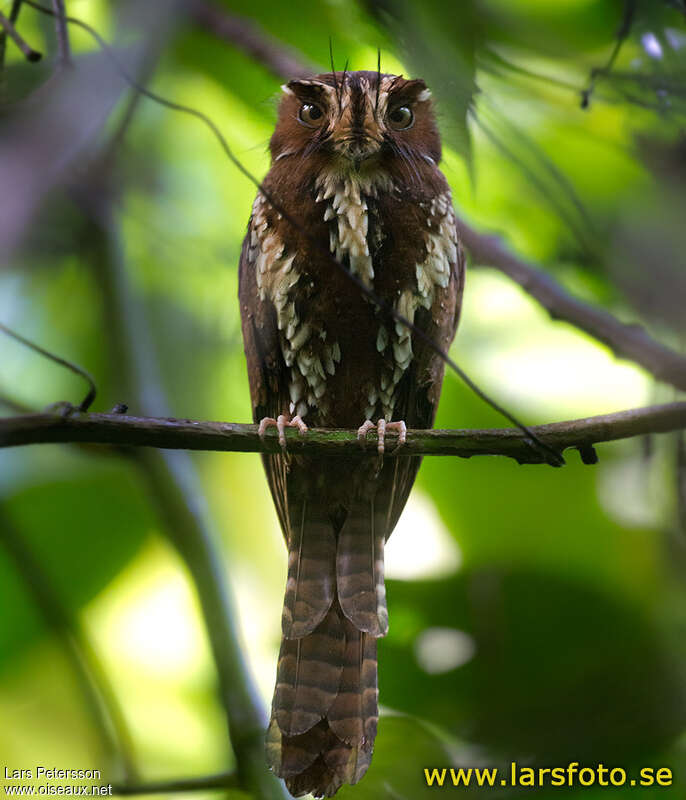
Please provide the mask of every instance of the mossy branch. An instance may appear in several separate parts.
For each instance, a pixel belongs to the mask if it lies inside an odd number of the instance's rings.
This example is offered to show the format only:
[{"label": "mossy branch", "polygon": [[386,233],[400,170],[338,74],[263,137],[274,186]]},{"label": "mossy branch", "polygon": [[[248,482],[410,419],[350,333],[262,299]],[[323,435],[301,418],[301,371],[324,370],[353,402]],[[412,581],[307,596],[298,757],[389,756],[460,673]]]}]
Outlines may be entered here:
[{"label": "mossy branch", "polygon": [[[73,442],[114,445],[120,447],[150,447],[166,449],[246,452],[279,452],[276,430],[270,428],[264,439],[259,438],[256,425],[107,414],[75,412],[65,416],[53,413],[28,414],[0,419],[0,447]],[[591,417],[536,426],[531,429],[543,442],[559,452],[572,448],[578,449],[586,463],[594,462],[593,446],[598,443],[677,430],[686,428],[686,402],[676,402]],[[435,455],[469,457],[479,455],[497,455],[510,457],[521,463],[545,463],[545,454],[533,447],[522,432],[516,429],[489,429],[485,430],[408,430],[407,443],[394,454],[394,434],[388,434],[386,456]],[[291,428],[286,433],[289,453],[334,456],[358,454],[362,451],[355,430],[311,429],[304,438]],[[376,441],[374,432],[369,433],[365,450],[374,455]]]}]

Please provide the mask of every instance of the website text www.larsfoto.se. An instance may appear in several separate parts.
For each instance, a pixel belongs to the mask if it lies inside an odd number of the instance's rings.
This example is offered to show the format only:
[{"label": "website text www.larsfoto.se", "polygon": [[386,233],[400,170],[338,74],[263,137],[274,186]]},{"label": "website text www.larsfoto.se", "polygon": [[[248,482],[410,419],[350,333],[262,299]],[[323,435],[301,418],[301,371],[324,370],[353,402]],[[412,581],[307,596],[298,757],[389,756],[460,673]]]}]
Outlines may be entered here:
[{"label": "website text www.larsfoto.se", "polygon": [[601,763],[593,766],[582,765],[578,762],[572,762],[563,767],[528,767],[512,762],[508,768],[468,767],[457,768],[441,767],[424,768],[424,776],[427,786],[439,788],[518,787],[523,788],[546,787],[589,787],[593,786],[610,787],[670,787],[673,783],[672,769],[668,767],[644,767],[638,769],[633,773],[620,766],[606,766]]}]

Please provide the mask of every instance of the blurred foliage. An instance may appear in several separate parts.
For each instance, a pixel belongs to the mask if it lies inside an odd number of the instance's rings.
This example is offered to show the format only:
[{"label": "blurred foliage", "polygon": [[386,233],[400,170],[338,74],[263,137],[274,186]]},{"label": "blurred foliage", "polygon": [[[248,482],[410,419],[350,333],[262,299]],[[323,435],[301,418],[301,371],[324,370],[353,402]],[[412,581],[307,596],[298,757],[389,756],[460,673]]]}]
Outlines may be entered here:
[{"label": "blurred foliage", "polygon": [[[22,531],[28,547],[38,561],[46,565],[56,592],[65,608],[75,610],[92,599],[137,552],[152,524],[150,512],[131,471],[117,468],[117,461],[68,479],[26,485],[12,494],[4,509],[15,528]],[[3,573],[0,582],[0,606],[14,610],[0,619],[0,654],[4,660],[14,651],[26,645],[37,633],[33,604],[24,587],[19,587],[14,565],[4,559],[0,564]],[[16,604],[17,593],[25,598],[22,603]]]},{"label": "blurred foliage", "polygon": [[[424,796],[422,767],[456,764],[564,764],[574,760],[625,766],[669,765],[682,795],[686,784],[686,592],[686,549],[679,525],[676,444],[669,436],[600,447],[600,465],[586,468],[571,455],[564,470],[517,466],[500,459],[427,459],[417,485],[436,510],[438,523],[419,517],[414,539],[402,554],[409,563],[433,534],[459,544],[462,566],[448,575],[389,580],[390,634],[380,645],[382,717],[374,762],[366,778],[340,797],[415,798]],[[392,0],[261,3],[238,0],[223,5],[327,69],[331,36],[337,68],[374,69],[379,47],[383,69],[424,77],[433,89],[445,147],[443,165],[460,212],[476,225],[503,233],[518,252],[543,265],[573,292],[643,325],[672,346],[683,345],[686,250],[686,8],[682,1],[636,0],[629,34],[606,72],[627,5],[619,0],[466,0],[461,4]],[[236,297],[237,260],[255,188],[229,164],[203,125],[144,99],[136,104],[114,163],[105,174],[99,157],[126,111],[125,96],[99,138],[46,196],[19,252],[0,271],[0,318],[23,334],[90,369],[99,385],[98,411],[130,398],[123,396],[98,265],[106,252],[91,210],[108,185],[132,281],[145,305],[170,403],[176,416],[246,421],[250,413]],[[53,446],[0,451],[2,507],[46,571],[70,614],[77,614],[102,655],[132,732],[141,774],[157,779],[231,767],[210,658],[192,591],[182,566],[167,546],[132,465],[119,455]],[[492,271],[471,271],[463,320],[452,354],[480,383],[532,423],[612,411],[673,395],[566,324],[553,323],[524,294]],[[58,652],[13,561],[0,551],[0,766],[55,762],[93,767],[92,733]],[[286,558],[257,456],[198,454],[195,458],[226,552],[249,660],[266,701],[272,692]],[[243,164],[263,176],[281,81],[242,52],[180,17],[150,76],[153,90],[212,115]],[[64,398],[78,401],[83,388],[76,378],[4,339],[0,344],[0,393],[36,408]],[[51,23],[24,6],[18,29],[47,56],[39,67],[25,64],[10,45],[0,81],[0,123],[49,79],[56,48]],[[448,374],[437,422],[439,427],[501,427],[502,421]],[[135,4],[99,2],[69,3],[69,10],[126,47],[136,43]],[[462,632],[474,646],[463,662],[443,671],[429,671],[418,655],[422,634],[433,629]],[[71,29],[77,71],[96,47],[85,33]],[[589,106],[582,111],[582,93],[594,80]],[[565,797],[565,791],[540,790],[538,797]],[[603,797],[601,790],[583,789],[584,798]],[[636,788],[631,797],[656,796]]]}]

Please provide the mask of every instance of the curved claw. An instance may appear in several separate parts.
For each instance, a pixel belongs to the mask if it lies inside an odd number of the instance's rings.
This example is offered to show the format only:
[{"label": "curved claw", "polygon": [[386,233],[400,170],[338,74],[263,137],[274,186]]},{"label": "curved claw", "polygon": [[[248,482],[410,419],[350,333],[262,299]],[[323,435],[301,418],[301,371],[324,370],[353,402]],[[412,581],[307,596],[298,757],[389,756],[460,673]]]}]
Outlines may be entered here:
[{"label": "curved claw", "polygon": [[363,446],[368,432],[373,429],[377,429],[377,435],[378,443],[377,447],[379,455],[382,456],[385,451],[385,435],[388,430],[394,430],[398,432],[398,441],[394,453],[406,442],[407,427],[405,421],[386,422],[386,419],[379,419],[376,424],[367,419],[358,430],[357,434],[359,443]]},{"label": "curved claw", "polygon": [[367,433],[371,430],[376,428],[376,425],[368,419],[358,428],[357,435],[358,441],[362,447],[364,447]]},{"label": "curved claw", "polygon": [[268,417],[263,418],[259,423],[258,432],[259,437],[263,440],[266,433],[267,428],[273,426],[277,427],[279,444],[284,452],[287,450],[285,431],[286,427],[296,427],[302,437],[307,434],[308,428],[300,416],[296,415],[292,420],[287,415],[281,414],[276,419]]},{"label": "curved claw", "polygon": [[399,421],[387,423],[386,430],[396,430],[398,435],[396,448],[392,451],[395,453],[406,443],[407,427],[404,419]]}]

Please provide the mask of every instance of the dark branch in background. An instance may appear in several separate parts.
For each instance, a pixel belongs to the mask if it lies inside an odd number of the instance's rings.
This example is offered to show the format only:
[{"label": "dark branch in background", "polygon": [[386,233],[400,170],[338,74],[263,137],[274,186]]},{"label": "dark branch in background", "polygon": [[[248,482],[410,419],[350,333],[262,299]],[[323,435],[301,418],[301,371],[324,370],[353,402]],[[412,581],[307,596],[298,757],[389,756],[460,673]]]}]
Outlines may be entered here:
[{"label": "dark branch in background", "polygon": [[118,701],[97,655],[81,632],[69,611],[63,606],[59,593],[54,586],[49,574],[42,567],[5,511],[0,506],[0,547],[4,548],[29,592],[45,622],[47,628],[57,634],[100,737],[104,748],[110,757],[120,762],[127,780],[135,780],[137,774],[133,761],[131,739]]},{"label": "dark branch in background", "polygon": [[56,35],[58,46],[58,64],[62,67],[71,66],[71,51],[67,26],[66,12],[64,0],[52,0],[53,11],[55,19]]},{"label": "dark branch in background", "polygon": [[[129,96],[126,101],[123,112],[115,127],[114,131],[110,136],[100,157],[100,168],[107,171],[111,169],[115,162],[136,112],[140,103],[142,96],[137,89],[132,88]],[[140,76],[142,81],[146,81],[152,73],[159,57],[159,48],[150,48],[144,55],[139,71]]]},{"label": "dark branch in background", "polygon": [[[2,77],[2,73],[4,69],[6,50],[7,35],[5,25],[0,25],[0,80]],[[16,24],[21,7],[22,0],[12,0],[12,5],[10,10],[9,21],[13,26]],[[0,90],[3,88],[0,82]]]},{"label": "dark branch in background", "polygon": [[88,392],[77,408],[80,411],[87,411],[96,397],[96,385],[91,375],[85,370],[74,363],[67,360],[48,351],[20,335],[0,322],[0,330],[7,335],[46,358],[64,367],[83,378],[88,383],[89,387]]},{"label": "dark branch in background", "polygon": [[498,237],[480,234],[463,222],[458,222],[459,236],[475,263],[496,268],[507,275],[543,306],[553,319],[566,321],[607,345],[617,357],[628,359],[640,365],[656,378],[686,392],[686,358],[650,337],[643,327],[635,324],[622,323],[607,311],[578,299],[568,292],[548,274],[509,252]]},{"label": "dark branch in background", "polygon": [[622,20],[611,55],[604,67],[592,70],[591,75],[590,82],[587,88],[581,91],[581,108],[586,110],[589,106],[591,97],[596,85],[598,78],[609,75],[615,63],[624,42],[630,34],[636,9],[636,0],[625,0],[624,12]]},{"label": "dark branch in background", "polygon": [[188,0],[188,12],[190,19],[203,29],[237,47],[278,77],[296,78],[314,74],[318,71],[316,66],[305,61],[299,53],[293,52],[282,43],[270,37],[253,22],[244,18],[228,13],[223,9],[205,0]]},{"label": "dark branch in background", "polygon": [[[6,114],[0,127],[0,186],[12,188],[0,193],[0,268],[8,263],[32,222],[35,214],[53,188],[72,176],[83,163],[85,154],[100,134],[122,93],[127,87],[119,75],[113,71],[106,54],[92,53],[84,57],[84,69],[61,69],[54,72],[50,81],[42,84],[32,93],[32,101],[18,104],[12,114]],[[142,46],[130,45],[126,51],[127,65],[135,71]],[[142,26],[144,42],[151,35],[149,28]],[[22,6],[22,13],[26,12],[26,2]]]},{"label": "dark branch in background", "polygon": [[29,62],[36,62],[41,60],[42,54],[29,46],[16,30],[13,23],[15,21],[7,18],[4,14],[0,13],[0,26],[3,30],[2,39],[0,46],[0,52],[2,56],[2,61],[4,61],[4,54],[6,42],[6,36],[10,37],[21,51]]},{"label": "dark branch in background", "polygon": [[[458,220],[458,229],[462,243],[475,264],[492,267],[501,271],[517,283],[546,309],[553,319],[568,322],[607,345],[618,357],[635,361],[654,377],[686,392],[686,358],[652,338],[641,326],[621,322],[605,310],[575,298],[546,272],[531,265],[513,254],[495,237],[478,233],[462,220]],[[634,11],[634,0],[627,0],[623,24],[618,35],[618,44],[624,41],[630,30]],[[241,43],[230,35],[232,27],[228,24],[221,36],[240,48]],[[279,62],[272,59],[264,64],[282,78],[290,77],[289,73],[277,73],[272,66]],[[213,16],[218,19],[224,16],[224,12],[213,6]],[[253,25],[253,36],[265,36]],[[306,69],[304,61],[297,59],[298,69]],[[277,44],[270,39],[267,46],[272,50]],[[215,26],[207,28],[219,36],[218,30]],[[613,59],[609,66],[613,64],[618,52],[617,44]],[[210,5],[203,0],[203,5]]]},{"label": "dark branch in background", "polygon": [[[43,413],[0,419],[0,447],[51,443],[82,442],[137,447],[214,451],[253,452],[279,452],[277,435],[269,433],[262,441],[257,432],[257,426],[232,423],[138,417],[113,414],[76,413],[65,418],[55,414]],[[581,419],[535,426],[535,434],[549,446],[559,451],[575,447],[581,451],[585,461],[593,460],[590,449],[597,443],[686,429],[686,402],[677,402]],[[524,434],[516,429],[490,429],[482,430],[409,430],[406,443],[396,454],[389,440],[385,458],[418,455],[442,455],[468,457],[479,455],[499,455],[513,458],[521,463],[545,463],[545,457],[531,447]],[[311,429],[304,438],[290,428],[286,433],[288,452],[332,456],[359,455],[363,452],[354,430]],[[364,451],[375,455],[376,436],[370,434]]]}]

